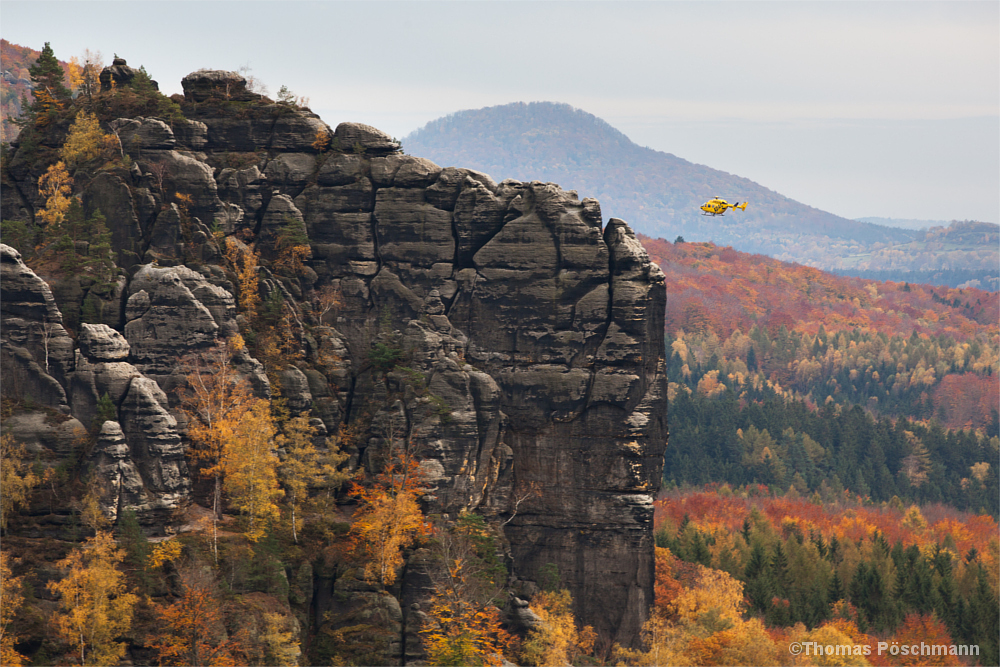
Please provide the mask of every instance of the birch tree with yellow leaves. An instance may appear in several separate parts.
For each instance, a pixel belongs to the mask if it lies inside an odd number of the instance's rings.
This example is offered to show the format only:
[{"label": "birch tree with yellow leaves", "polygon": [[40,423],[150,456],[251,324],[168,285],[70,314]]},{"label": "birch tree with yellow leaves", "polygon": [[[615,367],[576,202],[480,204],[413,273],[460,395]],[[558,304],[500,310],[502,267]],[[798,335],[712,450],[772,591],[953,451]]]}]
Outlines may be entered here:
[{"label": "birch tree with yellow leaves", "polygon": [[308,497],[310,489],[322,488],[331,493],[349,479],[349,473],[338,470],[338,466],[348,459],[349,455],[341,452],[331,437],[326,440],[327,452],[320,452],[313,443],[317,430],[310,425],[308,412],[286,422],[276,441],[277,446],[285,452],[278,466],[279,478],[286,491],[286,497],[290,513],[293,542],[298,543],[298,531],[302,522],[301,509]]},{"label": "birch tree with yellow leaves", "polygon": [[231,358],[245,347],[242,339],[238,334],[228,341],[209,366],[200,368],[187,376],[188,392],[182,403],[182,408],[190,419],[189,436],[194,445],[189,455],[202,462],[201,475],[213,479],[213,554],[218,561],[217,524],[222,515],[223,491],[233,507],[239,510],[245,521],[245,536],[254,541],[263,536],[267,522],[279,516],[276,500],[282,496],[276,476],[277,457],[273,449],[275,429],[268,401],[255,397],[248,382],[231,367]]},{"label": "birch tree with yellow leaves", "polygon": [[99,532],[56,564],[68,570],[64,579],[48,583],[49,590],[60,596],[60,611],[51,619],[57,636],[72,647],[71,656],[82,665],[116,665],[125,654],[126,642],[116,640],[131,628],[134,608],[139,598],[128,591],[124,574],[117,568],[126,555],[118,546],[109,532]]}]

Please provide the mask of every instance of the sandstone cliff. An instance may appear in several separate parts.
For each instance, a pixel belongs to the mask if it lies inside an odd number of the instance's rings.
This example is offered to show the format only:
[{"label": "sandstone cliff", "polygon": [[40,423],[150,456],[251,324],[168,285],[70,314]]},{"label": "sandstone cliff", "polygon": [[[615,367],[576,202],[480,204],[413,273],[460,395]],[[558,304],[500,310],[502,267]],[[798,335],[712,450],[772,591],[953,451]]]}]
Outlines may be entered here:
[{"label": "sandstone cliff", "polygon": [[[658,488],[666,437],[663,350],[664,280],[625,221],[603,219],[599,203],[549,183],[495,182],[485,174],[403,154],[394,139],[358,122],[329,127],[313,113],[255,96],[234,73],[201,70],[184,78],[183,118],[123,117],[108,123],[132,161],[129,171],[102,171],[81,187],[85,210],[104,213],[122,276],[113,289],[97,290],[82,279],[57,294],[7,246],[2,246],[2,354],[5,397],[31,401],[65,416],[55,425],[25,410],[10,419],[10,431],[56,461],[71,450],[71,432],[93,422],[102,396],[112,398],[118,419],[104,422],[90,459],[106,482],[101,506],[112,521],[130,507],[151,530],[175,529],[187,505],[198,500],[185,456],[185,423],[175,390],[242,326],[236,308],[237,278],[223,261],[219,237],[236,239],[261,252],[256,281],[262,300],[277,299],[295,327],[295,361],[270,379],[258,360],[245,353],[233,361],[262,397],[278,391],[294,414],[307,410],[330,435],[349,425],[359,434],[350,442],[351,466],[375,466],[379,450],[396,439],[413,446],[433,484],[424,511],[449,517],[474,510],[504,528],[515,595],[530,595],[542,569],[555,564],[581,622],[593,625],[604,642],[635,643],[653,597],[652,499]],[[15,146],[4,178],[3,218],[32,219],[45,203],[38,193],[39,161]],[[387,595],[315,575],[315,615]],[[304,223],[312,253],[304,268],[292,274],[275,265],[278,237],[289,220]],[[391,604],[379,602],[405,638],[419,621],[409,601],[419,598],[416,566]],[[100,297],[99,321],[66,330],[62,314]],[[371,352],[392,347],[407,355],[407,370],[377,368]],[[42,140],[42,149],[55,150],[64,136],[55,128]]]}]

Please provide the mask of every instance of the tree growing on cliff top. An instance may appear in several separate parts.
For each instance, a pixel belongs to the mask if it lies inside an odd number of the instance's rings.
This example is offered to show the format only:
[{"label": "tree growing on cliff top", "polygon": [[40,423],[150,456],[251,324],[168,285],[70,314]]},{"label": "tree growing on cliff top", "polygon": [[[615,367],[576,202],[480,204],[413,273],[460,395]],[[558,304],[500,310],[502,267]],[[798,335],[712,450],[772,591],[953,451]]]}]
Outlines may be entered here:
[{"label": "tree growing on cliff top", "polygon": [[68,167],[75,170],[91,165],[96,165],[113,157],[118,147],[118,139],[113,135],[105,133],[101,130],[99,122],[96,116],[85,111],[80,111],[70,128],[68,136],[60,151],[60,156]]},{"label": "tree growing on cliff top", "polygon": [[36,63],[29,68],[29,74],[36,88],[36,98],[38,89],[43,89],[54,98],[64,100],[70,98],[70,92],[63,83],[65,73],[55,56],[49,42],[45,42],[43,49]]}]

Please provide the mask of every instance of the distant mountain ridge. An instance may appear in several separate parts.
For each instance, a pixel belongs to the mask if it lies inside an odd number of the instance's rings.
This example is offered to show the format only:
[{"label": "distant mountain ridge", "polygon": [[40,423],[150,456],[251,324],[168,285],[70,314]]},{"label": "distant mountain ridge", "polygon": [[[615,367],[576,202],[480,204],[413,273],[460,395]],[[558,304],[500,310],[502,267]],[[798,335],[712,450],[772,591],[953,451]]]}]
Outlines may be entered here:
[{"label": "distant mountain ridge", "polygon": [[913,219],[892,218],[873,216],[854,218],[859,222],[865,222],[882,226],[906,229],[921,230],[936,226],[946,226],[953,221],[937,220]]},{"label": "distant mountain ridge", "polygon": [[[741,249],[826,268],[835,268],[860,245],[909,243],[921,234],[843,218],[790,199],[751,180],[687,161],[674,155],[639,146],[602,119],[566,104],[546,102],[517,103],[459,112],[433,121],[403,139],[404,147],[411,154],[427,157],[443,165],[463,164],[490,174],[497,179],[554,181],[600,200],[605,216],[621,217],[642,233],[670,239],[680,235],[689,240],[709,240]],[[700,205],[715,195],[733,201],[750,201],[747,210],[718,217],[701,216]]]}]

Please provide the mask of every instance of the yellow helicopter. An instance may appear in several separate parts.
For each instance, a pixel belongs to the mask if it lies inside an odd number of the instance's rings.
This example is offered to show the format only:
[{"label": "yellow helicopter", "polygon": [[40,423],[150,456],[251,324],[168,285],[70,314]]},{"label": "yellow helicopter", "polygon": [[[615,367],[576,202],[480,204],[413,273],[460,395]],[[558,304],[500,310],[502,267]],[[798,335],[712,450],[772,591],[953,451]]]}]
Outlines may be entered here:
[{"label": "yellow helicopter", "polygon": [[730,208],[735,209],[740,209],[745,211],[748,202],[738,203],[731,205],[723,199],[716,197],[707,202],[700,207],[704,215],[709,215],[713,216],[724,215],[725,211]]}]

